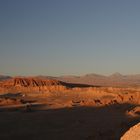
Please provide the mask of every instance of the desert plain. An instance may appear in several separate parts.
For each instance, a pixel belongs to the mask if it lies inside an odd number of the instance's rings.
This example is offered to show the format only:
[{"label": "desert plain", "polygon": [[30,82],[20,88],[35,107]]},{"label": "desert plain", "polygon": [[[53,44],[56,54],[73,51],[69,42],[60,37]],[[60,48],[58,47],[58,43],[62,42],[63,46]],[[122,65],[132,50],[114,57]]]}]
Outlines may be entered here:
[{"label": "desert plain", "polygon": [[134,86],[117,87],[113,86],[97,86],[85,84],[73,83],[61,81],[54,79],[34,77],[15,77],[6,79],[0,81],[0,139],[3,140],[58,140],[120,140],[127,131],[133,126],[140,122],[140,87],[138,86],[134,87]]}]

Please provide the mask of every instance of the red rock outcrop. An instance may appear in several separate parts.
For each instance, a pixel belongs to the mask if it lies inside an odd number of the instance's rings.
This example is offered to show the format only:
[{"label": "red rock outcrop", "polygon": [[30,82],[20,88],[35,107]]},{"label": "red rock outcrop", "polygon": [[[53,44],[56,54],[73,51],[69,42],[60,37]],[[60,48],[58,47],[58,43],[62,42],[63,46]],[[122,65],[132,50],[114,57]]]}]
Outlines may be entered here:
[{"label": "red rock outcrop", "polygon": [[15,91],[15,92],[18,91],[18,92],[21,91],[30,92],[35,91],[33,92],[46,91],[61,90],[65,90],[66,87],[64,86],[62,82],[55,80],[46,79],[34,78],[18,77],[11,79],[1,82],[0,83],[0,91],[8,91],[6,92]]}]

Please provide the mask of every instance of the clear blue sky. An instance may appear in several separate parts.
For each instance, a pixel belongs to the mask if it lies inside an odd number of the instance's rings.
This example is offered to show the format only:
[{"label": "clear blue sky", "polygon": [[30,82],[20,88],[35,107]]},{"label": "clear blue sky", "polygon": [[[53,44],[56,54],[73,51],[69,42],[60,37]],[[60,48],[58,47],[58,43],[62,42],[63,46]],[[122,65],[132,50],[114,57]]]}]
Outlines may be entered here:
[{"label": "clear blue sky", "polygon": [[17,75],[54,75],[52,76],[61,75],[81,75],[89,73],[95,73],[107,75],[117,71],[123,74],[131,74],[140,73],[140,0],[0,0],[0,74]]}]

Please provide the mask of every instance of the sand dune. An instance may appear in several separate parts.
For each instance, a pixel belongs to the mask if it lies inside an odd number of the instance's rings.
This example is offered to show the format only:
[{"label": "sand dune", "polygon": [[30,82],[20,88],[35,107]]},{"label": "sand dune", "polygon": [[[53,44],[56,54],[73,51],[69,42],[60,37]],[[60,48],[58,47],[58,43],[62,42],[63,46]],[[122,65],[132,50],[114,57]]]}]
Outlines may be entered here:
[{"label": "sand dune", "polygon": [[138,124],[132,127],[121,139],[122,140],[139,140],[140,138],[140,123],[138,123]]}]

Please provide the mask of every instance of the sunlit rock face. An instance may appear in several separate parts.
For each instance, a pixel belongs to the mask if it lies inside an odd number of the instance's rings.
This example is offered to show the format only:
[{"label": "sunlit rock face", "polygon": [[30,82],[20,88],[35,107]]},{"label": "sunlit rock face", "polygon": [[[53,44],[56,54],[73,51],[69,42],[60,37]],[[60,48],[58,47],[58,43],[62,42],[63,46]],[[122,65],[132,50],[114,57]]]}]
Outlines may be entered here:
[{"label": "sunlit rock face", "polygon": [[45,79],[33,78],[17,77],[19,78],[15,78],[1,82],[0,83],[0,91],[3,92],[15,92],[13,91],[18,92],[16,91],[21,92],[19,91],[26,92],[35,92],[46,91],[61,90],[65,90],[65,87],[62,82],[55,80]]},{"label": "sunlit rock face", "polygon": [[125,136],[122,136],[121,140],[140,140],[140,123],[138,123],[138,124],[129,129],[124,135]]}]

